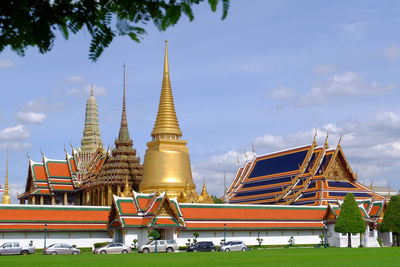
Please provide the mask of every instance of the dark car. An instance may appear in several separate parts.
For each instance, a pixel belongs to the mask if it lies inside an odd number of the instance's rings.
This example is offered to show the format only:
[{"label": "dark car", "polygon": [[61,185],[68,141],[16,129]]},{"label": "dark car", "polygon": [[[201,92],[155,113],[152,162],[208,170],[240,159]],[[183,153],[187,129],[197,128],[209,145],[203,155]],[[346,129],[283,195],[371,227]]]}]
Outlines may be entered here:
[{"label": "dark car", "polygon": [[216,248],[212,241],[202,241],[200,242],[198,242],[192,246],[191,246],[187,248],[187,252],[195,252],[216,251]]}]

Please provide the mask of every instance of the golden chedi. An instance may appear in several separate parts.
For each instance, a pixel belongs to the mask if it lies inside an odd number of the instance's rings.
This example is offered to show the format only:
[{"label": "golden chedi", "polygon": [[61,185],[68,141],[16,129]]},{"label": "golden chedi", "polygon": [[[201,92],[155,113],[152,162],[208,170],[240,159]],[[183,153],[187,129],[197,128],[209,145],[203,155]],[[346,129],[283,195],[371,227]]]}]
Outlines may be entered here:
[{"label": "golden chedi", "polygon": [[3,195],[1,204],[11,204],[11,199],[9,194],[8,177],[8,149],[7,151],[7,158],[6,169],[5,186],[4,193]]},{"label": "golden chedi", "polygon": [[181,139],[182,135],[178,122],[175,110],[170,82],[168,61],[167,42],[165,42],[165,49],[164,68],[161,93],[157,117],[152,133],[152,141],[147,143],[148,148],[145,153],[143,175],[142,181],[139,188],[143,193],[158,192],[162,192],[166,191],[168,196],[173,197],[179,197],[182,192],[190,191],[190,195],[195,194],[192,197],[196,199],[198,197],[192,177],[191,167],[187,144],[187,141]]}]

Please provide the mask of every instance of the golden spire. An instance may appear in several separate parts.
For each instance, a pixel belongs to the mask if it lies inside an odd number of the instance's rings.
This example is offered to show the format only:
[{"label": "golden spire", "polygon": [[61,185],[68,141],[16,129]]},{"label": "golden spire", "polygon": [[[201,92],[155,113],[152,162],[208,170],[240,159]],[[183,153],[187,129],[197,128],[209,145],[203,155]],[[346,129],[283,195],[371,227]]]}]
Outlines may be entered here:
[{"label": "golden spire", "polygon": [[7,152],[6,169],[5,185],[5,189],[2,200],[2,204],[11,204],[11,199],[9,195],[8,178],[8,150],[7,148]]},{"label": "golden spire", "polygon": [[165,50],[164,67],[161,93],[158,112],[155,124],[153,130],[151,134],[153,138],[163,138],[165,134],[169,134],[181,137],[182,135],[177,118],[175,110],[171,86],[169,74],[168,58],[167,41],[165,41]]},{"label": "golden spire", "polygon": [[91,85],[91,96],[93,97],[94,96],[93,91],[93,85]]}]

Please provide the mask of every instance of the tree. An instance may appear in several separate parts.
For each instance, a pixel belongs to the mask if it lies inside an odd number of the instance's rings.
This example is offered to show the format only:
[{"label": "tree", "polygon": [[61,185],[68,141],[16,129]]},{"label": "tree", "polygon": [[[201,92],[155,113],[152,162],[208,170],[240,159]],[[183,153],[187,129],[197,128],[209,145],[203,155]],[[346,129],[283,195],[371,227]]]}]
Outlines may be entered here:
[{"label": "tree", "polygon": [[220,198],[215,195],[211,195],[212,201],[213,199],[214,204],[223,204],[223,202]]},{"label": "tree", "polygon": [[400,244],[400,196],[396,195],[398,196],[392,196],[390,200],[384,215],[383,221],[380,230],[383,232],[387,232],[392,231],[394,235],[395,233],[396,239],[396,243],[399,248]]},{"label": "tree", "polygon": [[148,238],[149,237],[153,240],[158,240],[160,237],[160,233],[156,230],[155,229],[153,230],[148,234]]},{"label": "tree", "polygon": [[[134,42],[139,42],[147,32],[143,27],[152,21],[159,31],[164,31],[177,23],[184,13],[192,22],[194,18],[192,7],[199,4],[205,0],[111,0],[78,0],[74,1],[60,0],[49,1],[45,0],[32,1],[28,0],[21,0],[17,1],[2,1],[0,8],[0,52],[8,46],[22,57],[29,46],[37,47],[42,54],[48,52],[52,49],[56,35],[55,33],[58,29],[67,40],[71,33],[73,35],[85,29],[92,37],[89,50],[89,57],[92,61],[96,61],[102,53],[110,44],[116,35],[129,36]],[[223,6],[222,19],[226,18],[229,7],[229,0],[208,0],[211,10],[215,12],[220,1]]]},{"label": "tree", "polygon": [[345,198],[340,210],[340,213],[335,225],[335,231],[341,233],[346,234],[347,232],[348,238],[348,247],[351,247],[351,234],[362,233],[366,232],[366,225],[359,208],[352,193],[348,193]]},{"label": "tree", "polygon": [[193,240],[193,244],[191,245],[195,245],[197,242],[197,238],[199,237],[199,233],[198,232],[194,232],[193,235],[195,238]]}]

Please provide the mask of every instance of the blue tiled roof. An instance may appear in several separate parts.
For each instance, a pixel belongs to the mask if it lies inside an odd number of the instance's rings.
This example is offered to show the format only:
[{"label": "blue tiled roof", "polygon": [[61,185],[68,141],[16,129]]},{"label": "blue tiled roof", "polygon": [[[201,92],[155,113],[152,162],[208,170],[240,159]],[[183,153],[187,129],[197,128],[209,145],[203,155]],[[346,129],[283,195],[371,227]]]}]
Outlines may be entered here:
[{"label": "blue tiled roof", "polygon": [[274,188],[262,189],[256,190],[244,192],[239,192],[233,197],[240,197],[253,196],[263,194],[274,193],[283,191],[281,187],[276,187],[278,188]]},{"label": "blue tiled roof", "polygon": [[305,150],[297,152],[288,154],[271,158],[269,158],[257,161],[251,173],[248,178],[250,179],[257,177],[264,176],[286,172],[294,171],[299,169],[299,165],[303,165],[302,164],[307,154],[308,150]]},{"label": "blue tiled roof", "polygon": [[355,186],[349,182],[345,181],[328,181],[328,186],[330,187],[347,188],[356,188],[356,186]]},{"label": "blue tiled roof", "polygon": [[[347,195],[347,193],[350,193],[348,192],[329,192],[329,195],[332,196],[336,196],[340,197],[344,196],[343,197]],[[371,194],[365,193],[356,193],[352,192],[352,194],[356,197],[371,197]]]},{"label": "blue tiled roof", "polygon": [[251,183],[248,183],[244,184],[242,188],[249,188],[261,186],[270,185],[280,183],[290,182],[292,176],[288,176],[290,177],[278,178],[272,178],[255,182]]}]

